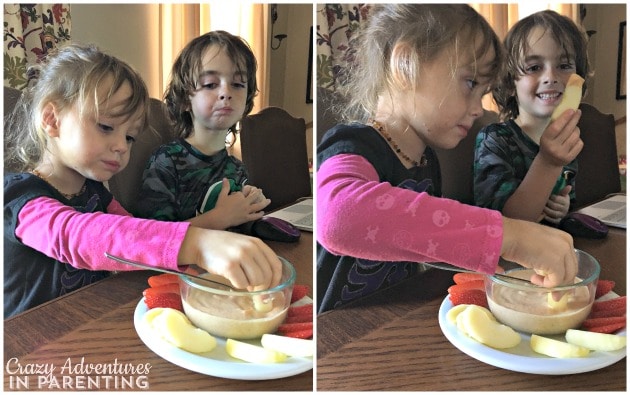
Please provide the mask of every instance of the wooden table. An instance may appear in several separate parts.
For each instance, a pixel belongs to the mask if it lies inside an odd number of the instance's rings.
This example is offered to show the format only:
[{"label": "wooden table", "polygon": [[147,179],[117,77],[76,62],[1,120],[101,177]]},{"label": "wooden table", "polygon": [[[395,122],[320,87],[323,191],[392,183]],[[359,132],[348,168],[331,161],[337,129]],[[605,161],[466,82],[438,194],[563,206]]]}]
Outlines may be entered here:
[{"label": "wooden table", "polygon": [[[219,378],[196,373],[179,367],[159,357],[146,347],[136,333],[133,323],[133,313],[147,285],[146,279],[155,272],[137,271],[121,273],[8,319],[4,323],[4,390],[22,389],[38,390],[38,381],[43,374],[16,373],[19,364],[23,369],[36,368],[35,364],[54,364],[59,387],[54,389],[88,388],[88,376],[101,376],[99,385],[90,388],[94,390],[147,390],[158,391],[169,390],[248,391],[273,391],[280,390],[313,391],[313,370],[294,376],[281,379],[257,381],[242,381]],[[313,238],[311,233],[304,232],[298,243],[269,243],[276,253],[292,262],[296,268],[298,284],[312,284]],[[111,375],[110,379],[103,378],[101,374],[62,370],[69,359],[73,369],[87,368],[90,364],[131,365],[150,368],[147,374],[132,375],[132,387],[121,388],[123,384],[119,377],[130,375]],[[73,379],[72,383],[64,386],[63,375]],[[7,371],[7,364],[10,360],[11,373]],[[25,375],[30,387],[25,389]],[[49,389],[47,384],[41,389]]]},{"label": "wooden table", "polygon": [[[317,377],[317,391],[409,391],[500,391],[507,390],[530,391],[572,390],[577,391],[626,390],[626,358],[605,368],[591,372],[569,375],[533,375],[501,369],[481,362],[461,352],[446,339],[439,326],[438,319],[439,306],[447,295],[446,289],[452,284],[452,272],[442,271],[432,269],[378,293],[342,308],[324,313],[317,317],[318,344]],[[626,295],[626,231],[612,228],[607,239],[599,241],[576,239],[575,245],[598,258],[602,266],[601,278],[616,280],[616,293]]]}]

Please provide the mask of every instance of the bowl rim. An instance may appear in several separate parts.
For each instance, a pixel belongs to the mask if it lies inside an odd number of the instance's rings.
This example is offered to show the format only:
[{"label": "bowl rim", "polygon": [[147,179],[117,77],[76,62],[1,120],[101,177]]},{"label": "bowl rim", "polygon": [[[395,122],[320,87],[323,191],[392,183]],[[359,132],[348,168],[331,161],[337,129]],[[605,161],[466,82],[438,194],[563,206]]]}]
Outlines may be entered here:
[{"label": "bowl rim", "polygon": [[[498,277],[496,277],[491,275],[485,276],[490,280],[498,284],[512,288],[530,291],[533,289],[544,290],[545,292],[560,291],[565,291],[573,289],[580,286],[585,286],[599,278],[601,270],[601,266],[598,260],[592,255],[580,249],[573,249],[578,254],[583,254],[592,260],[595,264],[595,270],[593,274],[577,283],[554,287],[545,287],[532,284],[533,285],[522,284],[504,280]],[[519,267],[506,271],[506,273],[523,270],[532,270],[531,268]]]},{"label": "bowl rim", "polygon": [[204,291],[216,294],[234,296],[243,296],[262,295],[279,292],[290,286],[294,285],[296,278],[296,272],[294,266],[286,259],[278,255],[278,257],[285,268],[286,267],[289,272],[289,278],[285,281],[275,287],[263,290],[257,291],[224,290],[205,286],[195,282],[192,278],[184,276],[179,276],[182,281],[191,286]]}]

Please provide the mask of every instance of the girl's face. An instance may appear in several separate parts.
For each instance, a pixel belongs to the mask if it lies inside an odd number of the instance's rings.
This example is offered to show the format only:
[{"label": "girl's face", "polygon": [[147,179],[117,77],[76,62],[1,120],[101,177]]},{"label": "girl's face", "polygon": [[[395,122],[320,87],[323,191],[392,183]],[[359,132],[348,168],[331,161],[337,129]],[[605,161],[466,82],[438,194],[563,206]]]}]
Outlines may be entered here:
[{"label": "girl's face", "polygon": [[535,118],[548,120],[555,108],[559,103],[566,84],[571,74],[576,72],[575,60],[572,54],[567,55],[550,34],[545,32],[543,28],[537,27],[530,32],[527,42],[529,49],[523,56],[524,74],[519,76],[515,83],[517,100],[519,107],[519,114],[518,118],[529,119]]},{"label": "girl's face", "polygon": [[241,119],[245,111],[247,95],[247,70],[243,70],[240,74],[236,65],[219,46],[213,45],[206,50],[202,58],[202,69],[197,81],[197,88],[190,97],[194,128],[194,132],[208,131],[227,132],[228,129]]},{"label": "girl's face", "polygon": [[[54,126],[47,126],[51,142],[52,159],[55,171],[59,169],[69,169],[87,178],[99,181],[106,181],[126,167],[129,161],[132,144],[142,129],[142,115],[140,111],[130,117],[122,116],[114,116],[110,114],[120,114],[124,109],[125,101],[132,93],[130,83],[124,83],[109,99],[100,103],[98,118],[94,115],[89,115],[81,119],[78,104],[73,105],[68,111],[56,116],[57,121]],[[98,97],[105,98],[111,84],[105,82],[98,88]]]},{"label": "girl's face", "polygon": [[427,146],[446,149],[454,148],[467,135],[475,120],[483,114],[481,99],[490,89],[490,78],[480,78],[495,58],[494,50],[489,51],[481,58],[477,60],[477,73],[470,62],[460,62],[453,71],[450,65],[451,54],[449,50],[444,50],[433,61],[421,66],[416,89],[409,89],[398,102],[402,109],[401,114],[405,120]]}]

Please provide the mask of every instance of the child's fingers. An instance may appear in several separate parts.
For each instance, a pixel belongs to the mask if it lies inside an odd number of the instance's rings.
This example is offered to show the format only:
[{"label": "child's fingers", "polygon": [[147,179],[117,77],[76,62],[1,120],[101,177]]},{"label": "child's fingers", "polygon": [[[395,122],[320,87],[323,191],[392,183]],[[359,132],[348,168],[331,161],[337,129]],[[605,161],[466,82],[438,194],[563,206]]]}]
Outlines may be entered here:
[{"label": "child's fingers", "polygon": [[230,189],[230,184],[227,178],[223,178],[222,183],[222,188],[220,194],[220,195],[224,196],[228,196],[230,193],[231,187]]}]

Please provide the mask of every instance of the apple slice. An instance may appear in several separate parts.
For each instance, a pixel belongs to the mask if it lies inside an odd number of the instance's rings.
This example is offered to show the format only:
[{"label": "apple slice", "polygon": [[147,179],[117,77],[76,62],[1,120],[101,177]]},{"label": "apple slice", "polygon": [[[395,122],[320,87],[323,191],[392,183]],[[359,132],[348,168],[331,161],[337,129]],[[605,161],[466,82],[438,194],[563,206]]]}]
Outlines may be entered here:
[{"label": "apple slice", "polygon": [[287,355],[283,353],[240,341],[228,338],[226,341],[226,350],[229,355],[235,358],[254,363],[276,363],[285,361],[288,357]]},{"label": "apple slice", "polygon": [[295,357],[312,357],[314,354],[315,345],[313,340],[307,339],[294,338],[272,334],[263,334],[261,340],[261,344],[263,348],[280,352]]},{"label": "apple slice", "polygon": [[562,295],[560,299],[556,301],[554,298],[554,293],[550,291],[547,295],[547,303],[550,309],[556,312],[562,312],[567,310],[568,301],[569,297],[569,293],[567,292]]},{"label": "apple slice", "polygon": [[573,329],[568,329],[565,335],[567,342],[573,344],[587,348],[596,351],[615,351],[624,348],[626,345],[626,336],[622,336],[613,334],[598,333]]},{"label": "apple slice", "polygon": [[[457,324],[457,316],[469,306],[472,306],[469,304],[461,304],[452,307],[447,313],[446,317],[449,322],[455,325]],[[486,307],[481,306],[473,305],[483,310],[488,316],[492,320],[496,321],[496,319],[492,313]]]},{"label": "apple slice", "polygon": [[587,348],[561,341],[533,334],[532,333],[530,340],[530,345],[533,350],[534,351],[541,354],[556,358],[572,358],[585,357],[589,355],[590,350]]},{"label": "apple slice", "polygon": [[520,343],[521,339],[520,335],[510,327],[502,324],[490,318],[483,308],[476,308],[480,306],[471,305],[459,314],[457,318],[458,328],[460,323],[466,333],[472,338],[481,343],[493,348],[502,349],[514,347]]},{"label": "apple slice", "polygon": [[197,353],[210,352],[215,348],[217,343],[215,338],[207,332],[194,326],[184,314],[178,310],[170,308],[160,308],[159,310],[152,309],[145,313],[145,320],[152,328],[156,333],[170,343],[177,347],[193,353]]},{"label": "apple slice", "polygon": [[551,120],[554,121],[565,111],[569,109],[577,110],[582,98],[582,86],[584,82],[583,78],[577,74],[572,74],[569,78],[564,91],[561,102],[560,102],[551,115]]}]

